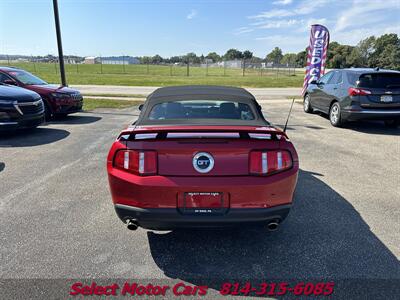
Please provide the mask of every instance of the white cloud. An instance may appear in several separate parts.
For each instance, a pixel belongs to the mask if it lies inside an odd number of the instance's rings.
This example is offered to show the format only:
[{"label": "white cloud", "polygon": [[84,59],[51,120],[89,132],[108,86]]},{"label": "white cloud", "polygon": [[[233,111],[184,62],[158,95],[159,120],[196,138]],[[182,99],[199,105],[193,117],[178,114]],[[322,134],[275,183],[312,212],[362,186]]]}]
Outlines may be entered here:
[{"label": "white cloud", "polygon": [[356,0],[351,7],[347,8],[339,17],[334,30],[339,32],[344,30],[355,25],[359,26],[374,23],[380,20],[378,19],[384,20],[384,15],[381,14],[383,10],[389,11],[396,10],[400,10],[400,2],[397,0],[375,1],[362,1]]},{"label": "white cloud", "polygon": [[190,13],[186,16],[186,19],[190,20],[196,17],[197,15],[197,11],[193,9],[192,9]]},{"label": "white cloud", "polygon": [[283,17],[292,16],[294,13],[292,11],[281,9],[274,9],[269,11],[263,12],[257,15],[247,17],[250,19],[259,19],[272,18]]},{"label": "white cloud", "polygon": [[289,19],[285,20],[278,20],[274,21],[272,20],[268,20],[263,22],[259,22],[257,26],[257,28],[262,29],[284,28],[291,27],[295,25],[297,25],[303,22],[303,20]]},{"label": "white cloud", "polygon": [[273,10],[263,12],[257,15],[247,17],[250,19],[259,19],[278,18],[291,16],[302,15],[306,15],[310,14],[314,12],[319,8],[324,6],[332,0],[315,0],[311,1],[304,1],[299,4],[296,8],[292,9],[271,9]]},{"label": "white cloud", "polygon": [[279,1],[274,1],[273,4],[276,5],[287,5],[292,3],[294,1],[292,0],[277,0]]},{"label": "white cloud", "polygon": [[304,49],[308,45],[310,27],[314,24],[321,24],[327,26],[331,33],[331,41],[337,41],[342,44],[355,45],[361,40],[372,35],[379,36],[386,33],[395,33],[400,35],[400,23],[398,18],[400,11],[400,0],[387,0],[383,1],[369,0],[348,0],[344,1],[322,0],[317,0],[309,1],[303,0],[289,7],[272,8],[271,10],[247,17],[250,21],[245,27],[240,28],[235,32],[238,34],[250,32],[255,32],[251,36],[264,48],[279,46],[284,51],[292,51],[296,52]]},{"label": "white cloud", "polygon": [[238,35],[251,32],[254,31],[254,28],[246,27],[239,27],[241,28],[237,28],[234,32],[235,35]]},{"label": "white cloud", "polygon": [[305,15],[310,14],[314,12],[319,8],[323,7],[324,6],[330,2],[332,2],[332,0],[314,0],[312,1],[304,1],[297,7],[296,7],[295,11],[297,15]]},{"label": "white cloud", "polygon": [[356,45],[362,40],[368,37],[373,35],[378,36],[389,33],[395,33],[400,35],[400,26],[388,26],[384,27],[378,27],[360,28],[338,32],[332,32],[331,35],[334,39],[336,41],[342,44]]}]

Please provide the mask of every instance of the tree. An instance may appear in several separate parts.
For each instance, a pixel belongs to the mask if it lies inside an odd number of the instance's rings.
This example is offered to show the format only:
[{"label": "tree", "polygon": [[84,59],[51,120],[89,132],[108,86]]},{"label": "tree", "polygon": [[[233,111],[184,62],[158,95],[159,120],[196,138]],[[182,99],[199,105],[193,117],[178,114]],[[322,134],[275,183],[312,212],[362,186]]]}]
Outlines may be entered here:
[{"label": "tree", "polygon": [[169,63],[181,63],[183,60],[182,56],[174,56],[170,57],[169,61],[171,62]]},{"label": "tree", "polygon": [[255,56],[253,56],[250,61],[253,63],[261,64],[263,61],[263,59],[259,57]]},{"label": "tree", "polygon": [[243,57],[243,53],[240,51],[236,49],[230,49],[225,53],[224,58],[226,60],[233,60],[242,59]]},{"label": "tree", "polygon": [[281,60],[283,57],[282,51],[279,47],[275,47],[268,55],[267,53],[266,60],[269,62],[273,62],[275,64],[280,64]]},{"label": "tree", "polygon": [[352,65],[349,60],[351,54],[354,48],[353,46],[346,45],[342,45],[336,42],[332,42],[329,46],[328,48],[327,59],[327,64],[326,64],[328,68],[344,68],[351,67]]},{"label": "tree", "polygon": [[374,45],[374,50],[371,54],[368,62],[371,67],[392,68],[400,68],[399,62],[400,44],[400,40],[397,34],[385,34],[377,38],[376,39]]},{"label": "tree", "polygon": [[142,56],[144,57],[140,57],[140,63],[142,64],[146,64],[151,63],[152,57],[148,56]]},{"label": "tree", "polygon": [[365,66],[365,67],[369,66],[369,62],[371,54],[374,52],[375,48],[375,44],[376,40],[374,36],[370,36],[370,37],[360,41],[356,47],[358,52],[359,58],[361,63],[360,66]]},{"label": "tree", "polygon": [[199,64],[200,63],[200,59],[195,53],[191,52],[185,55],[184,60],[187,63],[189,60],[189,63],[195,64]]},{"label": "tree", "polygon": [[288,53],[284,54],[281,60],[281,63],[287,65],[292,65],[296,63],[296,59],[297,55],[294,53]]},{"label": "tree", "polygon": [[151,63],[154,64],[161,64],[159,63],[163,62],[163,58],[159,55],[158,54],[154,56],[151,58]]},{"label": "tree", "polygon": [[388,44],[390,45],[387,45],[379,56],[377,60],[377,66],[382,68],[395,69],[400,69],[400,47],[397,46],[392,44]]},{"label": "tree", "polygon": [[297,53],[295,61],[297,66],[304,67],[306,66],[307,57],[307,53],[306,51],[302,51],[298,53]]},{"label": "tree", "polygon": [[220,61],[221,59],[221,57],[215,52],[209,52],[211,53],[207,54],[206,58],[209,59],[211,59],[214,63]]},{"label": "tree", "polygon": [[352,66],[353,67],[366,67],[368,63],[364,63],[363,56],[362,58],[361,52],[359,47],[354,47],[349,56],[347,59],[348,64]]},{"label": "tree", "polygon": [[250,59],[253,57],[253,52],[249,51],[250,50],[245,50],[243,53],[243,57],[245,60],[249,60]]}]

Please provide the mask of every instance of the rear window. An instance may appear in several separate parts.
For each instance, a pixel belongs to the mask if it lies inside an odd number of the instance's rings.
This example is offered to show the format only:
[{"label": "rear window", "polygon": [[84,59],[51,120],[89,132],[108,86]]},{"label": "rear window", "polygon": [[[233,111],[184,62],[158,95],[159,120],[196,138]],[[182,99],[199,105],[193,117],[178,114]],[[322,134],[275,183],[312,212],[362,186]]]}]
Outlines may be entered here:
[{"label": "rear window", "polygon": [[359,74],[352,72],[347,72],[347,77],[350,84],[355,85],[356,85],[356,84],[359,79]]},{"label": "rear window", "polygon": [[374,73],[370,74],[364,74],[359,77],[359,81],[358,85],[359,87],[372,88],[396,88],[396,89],[400,88],[400,74],[394,73]]},{"label": "rear window", "polygon": [[248,104],[234,101],[206,100],[182,100],[180,101],[174,101],[156,104],[151,110],[148,116],[148,120],[188,119],[221,119],[244,120],[255,120],[255,115],[254,113]]}]

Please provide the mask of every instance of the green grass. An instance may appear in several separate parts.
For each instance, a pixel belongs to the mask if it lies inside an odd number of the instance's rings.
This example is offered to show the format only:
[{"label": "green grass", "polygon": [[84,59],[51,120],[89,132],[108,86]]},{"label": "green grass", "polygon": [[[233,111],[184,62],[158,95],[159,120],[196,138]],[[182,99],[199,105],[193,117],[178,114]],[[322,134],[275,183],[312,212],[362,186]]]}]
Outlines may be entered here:
[{"label": "green grass", "polygon": [[120,109],[135,106],[143,103],[143,101],[124,100],[106,99],[97,99],[85,98],[84,101],[83,110],[90,111],[99,108],[109,108]]},{"label": "green grass", "polygon": [[[83,64],[79,65],[66,65],[66,73],[68,84],[122,85],[131,86],[166,86],[175,85],[206,84],[236,86],[249,87],[302,87],[304,72],[299,70],[295,75],[288,75],[287,70],[264,70],[261,77],[260,70],[252,69],[246,70],[246,75],[242,77],[242,69],[236,69],[208,68],[208,76],[206,76],[206,68],[196,67],[190,67],[190,76],[186,76],[186,67],[182,66],[164,66],[150,65],[148,69],[146,65],[126,65],[124,70],[123,65],[88,65]],[[60,83],[60,78],[58,65],[53,63],[11,63],[11,65],[25,69],[44,79],[50,83]],[[3,62],[2,65],[8,64]]]},{"label": "green grass", "polygon": [[292,100],[293,98],[296,99],[303,99],[303,96],[299,95],[293,95],[291,96],[286,96],[286,98]]}]

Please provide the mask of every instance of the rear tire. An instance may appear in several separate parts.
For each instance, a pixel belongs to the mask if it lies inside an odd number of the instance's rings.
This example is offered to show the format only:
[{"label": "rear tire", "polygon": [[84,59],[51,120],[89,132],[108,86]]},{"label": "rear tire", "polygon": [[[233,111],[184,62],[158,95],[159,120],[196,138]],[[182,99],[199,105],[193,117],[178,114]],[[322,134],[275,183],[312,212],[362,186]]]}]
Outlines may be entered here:
[{"label": "rear tire", "polygon": [[384,123],[386,127],[393,128],[397,128],[399,126],[400,122],[400,120],[392,119],[394,120],[385,120]]},{"label": "rear tire", "polygon": [[313,108],[312,108],[310,100],[310,96],[308,94],[304,96],[303,106],[304,112],[308,113],[312,113],[313,112]]},{"label": "rear tire", "polygon": [[329,119],[332,126],[337,127],[341,127],[343,124],[343,122],[341,114],[341,110],[340,106],[338,102],[336,102],[332,104],[332,105],[329,112]]}]

